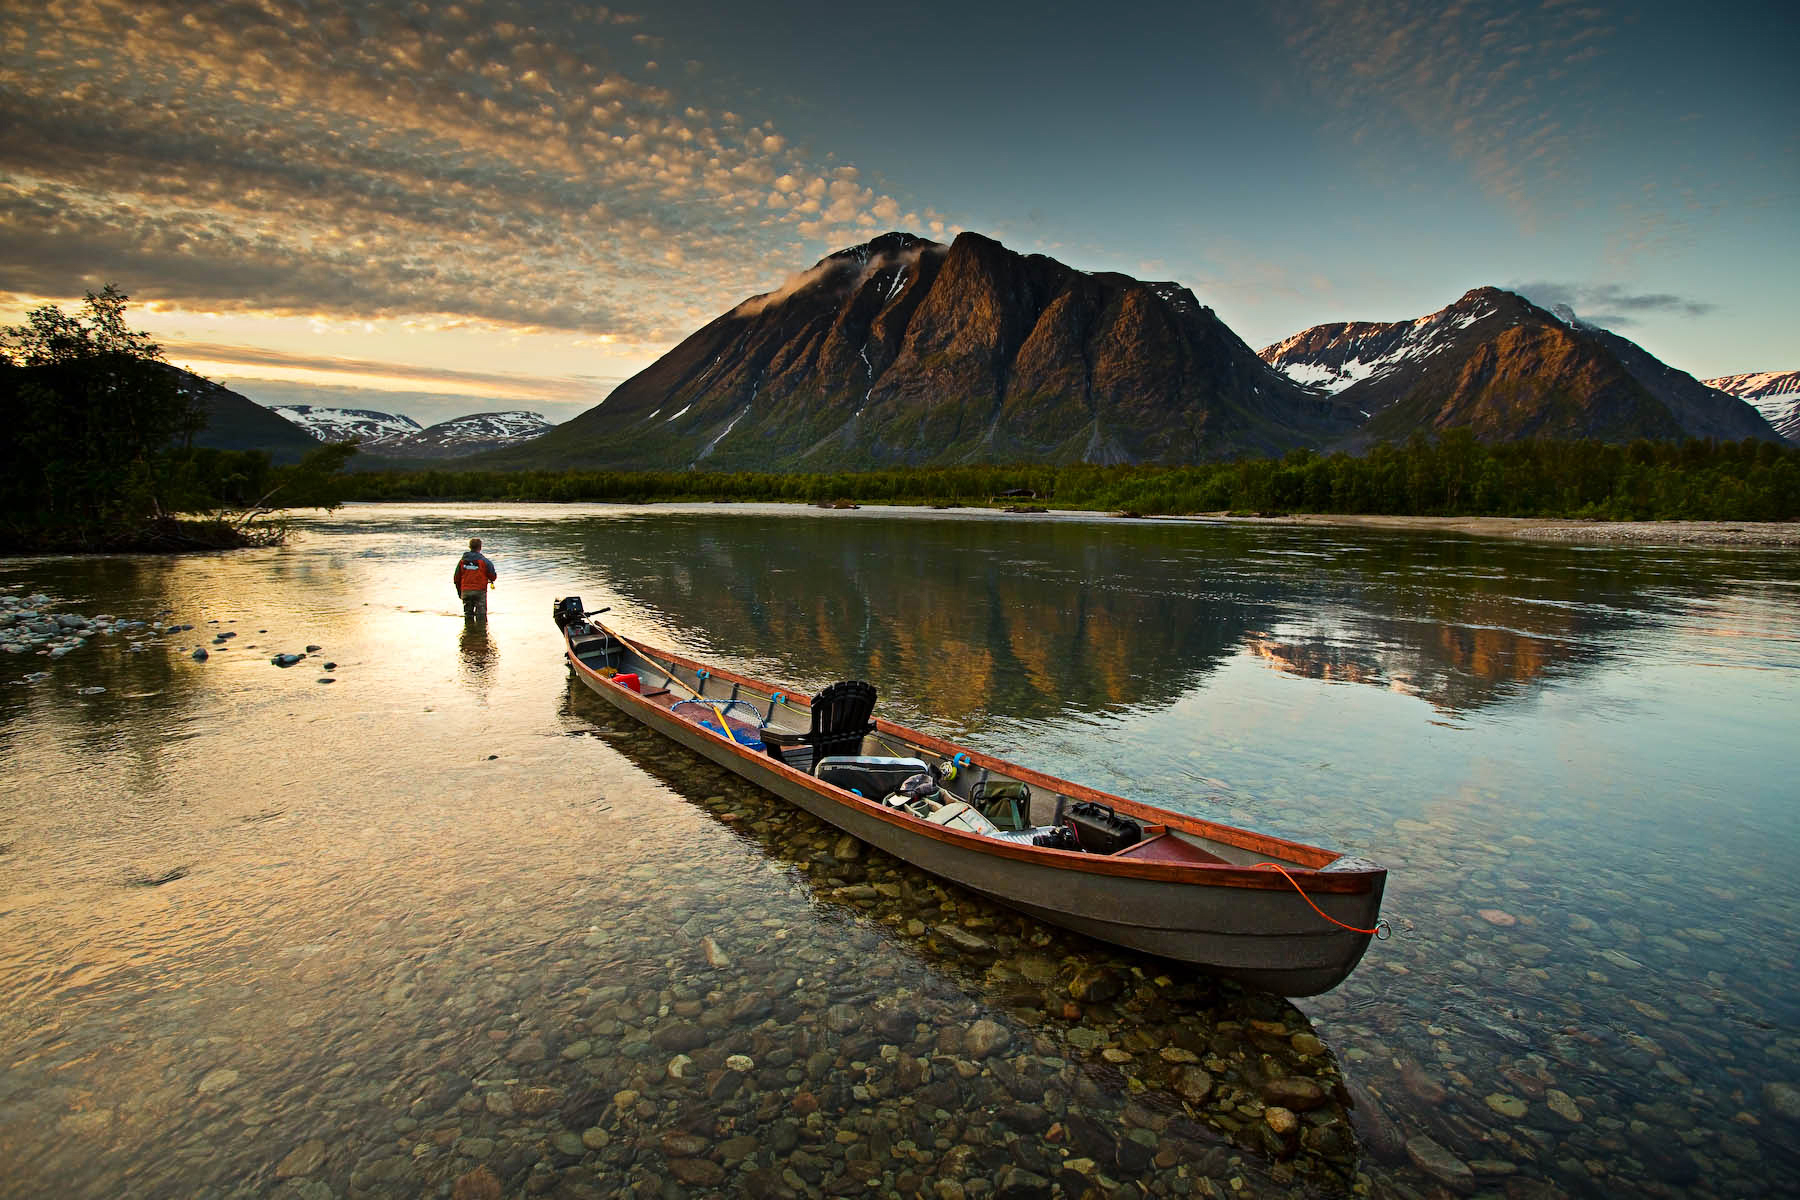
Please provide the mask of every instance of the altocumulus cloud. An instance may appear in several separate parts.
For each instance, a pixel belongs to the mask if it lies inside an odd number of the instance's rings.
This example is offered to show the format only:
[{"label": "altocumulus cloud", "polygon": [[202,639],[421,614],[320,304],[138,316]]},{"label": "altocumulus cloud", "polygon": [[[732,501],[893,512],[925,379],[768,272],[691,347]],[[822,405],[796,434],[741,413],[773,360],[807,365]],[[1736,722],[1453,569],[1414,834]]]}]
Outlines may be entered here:
[{"label": "altocumulus cloud", "polygon": [[109,278],[123,281],[136,299],[197,308],[378,317],[428,313],[653,342],[685,332],[789,266],[806,239],[857,241],[884,223],[944,228],[938,213],[915,213],[860,181],[854,166],[806,162],[768,122],[695,104],[664,83],[644,52],[660,38],[637,18],[604,8],[469,1],[429,12],[423,5],[267,0],[219,4],[54,0],[1,10],[0,137],[0,289],[18,296],[62,295]]},{"label": "altocumulus cloud", "polygon": [[[1562,176],[1595,133],[1597,96],[1588,91],[1583,65],[1603,54],[1619,23],[1602,3],[1579,4],[1553,0],[1537,6],[1499,0],[1314,0],[1271,8],[1311,84],[1333,113],[1332,130],[1354,147],[1376,133],[1393,133],[1395,122],[1447,148],[1489,192],[1504,198],[1517,212],[1530,214],[1537,190]],[[1554,106],[1536,98],[1557,96]]]}]

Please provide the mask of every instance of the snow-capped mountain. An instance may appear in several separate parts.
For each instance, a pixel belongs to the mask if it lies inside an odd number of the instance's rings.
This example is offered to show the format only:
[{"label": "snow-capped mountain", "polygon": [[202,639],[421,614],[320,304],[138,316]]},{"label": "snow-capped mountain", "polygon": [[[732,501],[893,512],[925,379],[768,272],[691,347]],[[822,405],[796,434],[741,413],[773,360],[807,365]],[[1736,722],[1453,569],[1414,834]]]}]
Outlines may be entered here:
[{"label": "snow-capped mountain", "polygon": [[420,431],[419,424],[406,416],[370,410],[337,408],[296,404],[269,406],[272,410],[325,442],[337,442],[358,436],[365,447],[388,438],[402,436]]},{"label": "snow-capped mountain", "polygon": [[1334,394],[1364,381],[1383,378],[1409,364],[1418,364],[1451,348],[1457,334],[1481,321],[1500,316],[1500,295],[1495,289],[1477,289],[1446,308],[1414,320],[1390,323],[1346,322],[1312,327],[1260,351],[1261,357],[1293,381]]},{"label": "snow-capped mountain", "polygon": [[535,412],[512,410],[468,415],[420,429],[414,424],[413,431],[388,437],[369,445],[370,452],[385,458],[415,459],[459,457],[511,445],[537,437],[555,426],[552,422]]},{"label": "snow-capped mountain", "polygon": [[397,459],[433,459],[459,457],[531,439],[552,428],[554,424],[538,413],[519,410],[473,414],[423,428],[411,417],[372,410],[336,408],[299,404],[269,406],[271,410],[323,441],[342,441],[352,437],[360,438],[365,455]]},{"label": "snow-capped mountain", "polygon": [[1800,371],[1736,374],[1704,380],[1705,385],[1738,397],[1754,406],[1785,439],[1800,444]]},{"label": "snow-capped mountain", "polygon": [[1691,438],[1779,440],[1758,411],[1664,364],[1637,345],[1606,330],[1577,321],[1572,313],[1552,314],[1512,292],[1488,287],[1472,290],[1450,306],[1418,319],[1387,323],[1350,322],[1315,326],[1260,351],[1263,359],[1292,380],[1357,409],[1365,423],[1345,448],[1462,428],[1489,442],[1534,438],[1596,439],[1613,442]]}]

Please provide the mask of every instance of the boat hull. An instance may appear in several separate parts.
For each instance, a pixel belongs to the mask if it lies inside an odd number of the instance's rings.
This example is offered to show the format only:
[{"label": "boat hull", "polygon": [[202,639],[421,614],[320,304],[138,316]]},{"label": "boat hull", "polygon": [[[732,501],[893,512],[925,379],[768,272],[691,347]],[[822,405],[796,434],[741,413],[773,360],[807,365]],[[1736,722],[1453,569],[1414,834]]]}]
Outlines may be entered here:
[{"label": "boat hull", "polygon": [[[953,835],[842,792],[775,759],[728,741],[612,682],[580,661],[570,648],[570,666],[591,691],[628,716],[864,842],[925,871],[1046,922],[1106,942],[1202,968],[1257,988],[1289,996],[1315,995],[1339,984],[1360,961],[1379,915],[1386,872],[1360,860],[1343,859],[1310,874],[1314,885],[1303,894],[1291,880],[1271,871],[1173,869],[1166,864],[1118,862],[1096,856],[1002,845],[978,836]],[[886,723],[893,732],[928,743],[936,740]],[[1350,928],[1321,919],[1321,911]]]}]

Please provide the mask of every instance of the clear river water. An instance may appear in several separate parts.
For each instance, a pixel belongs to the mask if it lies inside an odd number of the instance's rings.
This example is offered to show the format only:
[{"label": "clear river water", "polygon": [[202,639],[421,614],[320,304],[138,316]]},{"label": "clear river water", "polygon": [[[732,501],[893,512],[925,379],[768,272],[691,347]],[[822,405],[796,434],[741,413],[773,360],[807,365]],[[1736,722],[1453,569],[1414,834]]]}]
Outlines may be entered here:
[{"label": "clear river water", "polygon": [[[72,1197],[925,1196],[1780,1196],[1800,1192],[1800,1012],[1793,866],[1800,835],[1800,557],[1788,552],[1548,545],[1443,534],[875,508],[358,505],[301,521],[289,546],[211,556],[8,559],[0,589],[37,609],[163,622],[97,637],[64,656],[0,655],[0,1158],[8,1195]],[[570,593],[641,638],[808,691],[849,676],[877,682],[880,714],[1108,791],[1372,858],[1391,868],[1385,911],[1394,931],[1335,992],[1289,1003],[1043,927],[870,851],[614,713],[569,678],[549,610]],[[449,574],[469,535],[481,535],[500,572],[486,627],[465,627]]]}]

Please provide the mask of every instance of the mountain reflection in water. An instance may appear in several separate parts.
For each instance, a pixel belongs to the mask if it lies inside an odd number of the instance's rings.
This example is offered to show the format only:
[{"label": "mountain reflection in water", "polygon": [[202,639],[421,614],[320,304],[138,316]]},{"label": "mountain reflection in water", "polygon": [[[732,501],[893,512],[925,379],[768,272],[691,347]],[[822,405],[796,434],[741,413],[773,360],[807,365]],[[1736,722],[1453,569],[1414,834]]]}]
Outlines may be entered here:
[{"label": "mountain reflection in water", "polygon": [[[738,531],[724,532],[720,517],[671,514],[607,523],[600,577],[632,606],[662,614],[681,638],[767,661],[778,678],[829,673],[890,681],[912,689],[895,697],[919,712],[965,728],[992,714],[1027,719],[1111,711],[1167,703],[1244,651],[1303,677],[1395,688],[1451,712],[1492,705],[1605,656],[1607,642],[1657,619],[1669,606],[1666,574],[1652,554],[1626,554],[1592,570],[1542,569],[1544,559],[1567,561],[1569,549],[1429,534],[1344,537],[1329,532],[1134,522],[1010,525],[951,519],[906,521],[903,535],[860,513],[782,519],[779,537],[741,516]],[[591,527],[548,533],[572,556],[594,545]],[[1723,585],[1688,577],[1683,600],[1703,600]],[[637,520],[655,520],[656,537],[631,536]]]}]

